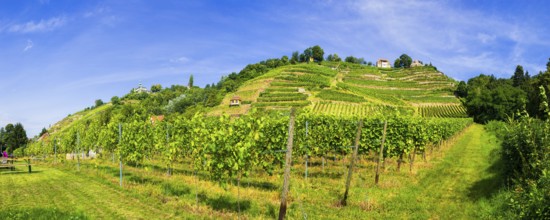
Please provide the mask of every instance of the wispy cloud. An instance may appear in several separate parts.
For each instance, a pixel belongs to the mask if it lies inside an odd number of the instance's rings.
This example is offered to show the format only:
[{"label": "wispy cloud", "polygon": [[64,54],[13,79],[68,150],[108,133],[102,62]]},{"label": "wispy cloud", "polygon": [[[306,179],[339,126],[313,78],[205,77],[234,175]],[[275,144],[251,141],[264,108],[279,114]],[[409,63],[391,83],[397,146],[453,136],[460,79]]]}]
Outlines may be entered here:
[{"label": "wispy cloud", "polygon": [[181,64],[189,62],[190,60],[189,58],[182,56],[181,57],[175,58],[168,60],[172,63],[179,63]]},{"label": "wispy cloud", "polygon": [[27,40],[27,43],[24,49],[22,50],[25,52],[33,48],[34,44],[33,41],[29,40]]},{"label": "wispy cloud", "polygon": [[21,24],[16,24],[9,26],[8,31],[14,33],[29,33],[42,32],[51,31],[60,27],[61,27],[66,24],[67,20],[65,17],[55,17],[47,20],[40,20],[39,22],[31,21]]}]

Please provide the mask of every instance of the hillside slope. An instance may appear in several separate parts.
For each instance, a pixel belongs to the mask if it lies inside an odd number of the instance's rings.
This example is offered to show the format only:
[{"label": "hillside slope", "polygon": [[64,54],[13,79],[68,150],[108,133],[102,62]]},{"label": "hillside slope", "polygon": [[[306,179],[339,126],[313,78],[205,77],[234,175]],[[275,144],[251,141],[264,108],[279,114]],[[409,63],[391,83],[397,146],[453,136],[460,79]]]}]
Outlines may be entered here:
[{"label": "hillside slope", "polygon": [[[316,64],[302,64],[279,67],[261,76],[244,83],[236,92],[226,95],[221,104],[210,111],[213,116],[223,113],[232,114],[244,114],[253,108],[270,110],[287,109],[291,107],[309,108],[313,112],[321,114],[350,115],[364,115],[376,113],[393,113],[397,112],[428,117],[466,117],[465,109],[461,106],[459,100],[452,94],[457,83],[432,67],[417,67],[402,69],[387,69],[348,63],[335,63],[325,62],[320,65]],[[230,100],[238,96],[243,103],[239,106],[229,107]]]}]

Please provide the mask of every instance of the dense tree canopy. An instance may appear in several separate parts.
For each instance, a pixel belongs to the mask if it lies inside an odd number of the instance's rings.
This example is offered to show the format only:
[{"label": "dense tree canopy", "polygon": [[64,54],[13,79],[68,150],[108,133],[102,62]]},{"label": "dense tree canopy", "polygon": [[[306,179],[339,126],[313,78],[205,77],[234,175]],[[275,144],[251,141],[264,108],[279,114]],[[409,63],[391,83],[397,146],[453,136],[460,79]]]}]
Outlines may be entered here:
[{"label": "dense tree canopy", "polygon": [[395,60],[394,65],[395,68],[410,68],[410,67],[412,63],[412,58],[406,54],[402,54],[400,57]]},{"label": "dense tree canopy", "polygon": [[532,117],[544,119],[548,118],[548,112],[550,111],[547,106],[550,101],[548,94],[550,81],[550,61],[547,65],[547,70],[532,77],[525,71],[521,65],[518,65],[510,79],[498,79],[493,76],[484,75],[482,74],[469,80],[466,86],[461,82],[458,86],[455,92],[456,95],[464,98],[463,101],[469,115],[473,117],[476,122],[485,123],[491,120],[505,120],[514,118],[521,115],[528,115]]},{"label": "dense tree canopy", "polygon": [[16,149],[23,147],[27,144],[28,140],[26,132],[22,124],[18,123],[14,125],[10,124],[6,125],[5,127],[0,129],[0,146],[10,154]]}]

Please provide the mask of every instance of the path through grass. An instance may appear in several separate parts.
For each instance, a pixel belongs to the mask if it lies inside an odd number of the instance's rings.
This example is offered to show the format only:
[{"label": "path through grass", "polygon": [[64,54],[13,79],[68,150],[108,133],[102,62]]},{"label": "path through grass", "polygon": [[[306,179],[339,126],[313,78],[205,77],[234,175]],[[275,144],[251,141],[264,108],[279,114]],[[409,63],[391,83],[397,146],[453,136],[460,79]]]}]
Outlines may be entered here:
[{"label": "path through grass", "polygon": [[473,125],[467,129],[463,135],[441,160],[434,162],[434,168],[418,172],[418,184],[411,184],[407,187],[402,188],[397,196],[383,203],[384,210],[381,216],[386,217],[422,219],[476,219],[495,218],[504,200],[502,193],[498,193],[502,182],[500,172],[501,162],[498,155],[499,145],[494,136],[486,132],[481,125]]}]

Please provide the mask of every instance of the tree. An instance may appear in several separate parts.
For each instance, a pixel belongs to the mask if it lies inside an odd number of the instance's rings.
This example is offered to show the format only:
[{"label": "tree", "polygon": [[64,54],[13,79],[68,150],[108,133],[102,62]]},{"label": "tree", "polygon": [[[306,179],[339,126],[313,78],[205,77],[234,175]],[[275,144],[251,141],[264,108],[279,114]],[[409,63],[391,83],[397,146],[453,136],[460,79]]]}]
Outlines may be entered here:
[{"label": "tree", "polygon": [[467,85],[464,81],[460,81],[455,92],[455,95],[460,98],[463,98],[467,96]]},{"label": "tree", "polygon": [[514,88],[515,87],[518,87],[522,85],[526,80],[525,78],[526,78],[523,67],[521,65],[517,65],[516,69],[515,70],[514,74],[511,79],[512,79]]},{"label": "tree", "polygon": [[17,123],[16,125],[10,124],[6,125],[4,129],[3,137],[4,141],[4,146],[10,154],[15,150],[26,145],[28,141],[27,135],[25,130],[21,123]]},{"label": "tree", "polygon": [[95,108],[102,106],[104,103],[101,99],[97,99],[95,102]]},{"label": "tree", "polygon": [[39,134],[38,136],[40,137],[49,132],[47,130],[46,128],[43,128]]},{"label": "tree", "polygon": [[398,58],[394,61],[394,65],[392,65],[396,68],[398,68],[403,67],[401,65],[402,63],[400,58]]},{"label": "tree", "polygon": [[290,61],[291,64],[296,64],[300,62],[300,60],[299,56],[300,56],[298,51],[296,51],[292,53]]},{"label": "tree", "polygon": [[345,62],[352,63],[358,63],[358,59],[356,57],[352,56],[349,56],[345,58]]},{"label": "tree", "polygon": [[305,49],[303,53],[302,55],[301,53],[301,58],[300,56],[302,62],[308,62],[308,64],[313,57],[313,51],[312,47],[308,47],[310,48]]},{"label": "tree", "polygon": [[287,65],[289,63],[289,59],[288,56],[284,55],[285,56],[282,56],[281,60],[283,65]]},{"label": "tree", "polygon": [[193,79],[193,75],[191,74],[189,78],[188,84],[188,88],[192,88],[193,86],[194,80]]},{"label": "tree", "polygon": [[156,93],[156,92],[160,92],[162,90],[162,86],[159,84],[154,84],[156,85],[152,85],[151,88],[151,92]]},{"label": "tree", "polygon": [[324,59],[324,50],[318,45],[316,45],[311,48],[312,50],[312,56],[315,62],[322,62]]},{"label": "tree", "polygon": [[396,59],[394,63],[394,67],[399,68],[399,67],[404,68],[410,68],[410,67],[412,63],[412,58],[406,54],[402,54],[399,58]]},{"label": "tree", "polygon": [[120,105],[121,103],[120,98],[117,96],[113,96],[111,99],[111,103],[114,105]]},{"label": "tree", "polygon": [[468,80],[467,88],[467,95],[464,104],[467,109],[468,114],[473,117],[475,122],[481,123],[485,123],[491,120],[497,120],[504,121],[517,114],[525,111],[527,96],[525,92],[519,88],[512,86],[510,80],[506,79],[496,79],[493,75],[489,76],[481,74],[481,75]]}]

